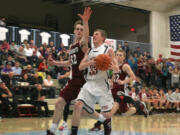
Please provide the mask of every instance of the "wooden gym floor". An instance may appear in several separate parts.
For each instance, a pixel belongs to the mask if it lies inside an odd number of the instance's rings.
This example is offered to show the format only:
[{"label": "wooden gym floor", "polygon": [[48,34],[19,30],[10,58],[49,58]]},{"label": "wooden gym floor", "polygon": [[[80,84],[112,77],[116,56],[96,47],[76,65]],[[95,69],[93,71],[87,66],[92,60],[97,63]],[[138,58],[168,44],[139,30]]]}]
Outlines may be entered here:
[{"label": "wooden gym floor", "polygon": [[[138,115],[125,117],[123,116],[113,116],[112,125],[113,130],[112,135],[180,135],[180,114],[162,114],[160,115],[151,115],[147,118],[143,118],[145,117],[143,116]],[[0,120],[0,135],[45,135],[45,131],[50,125],[52,121],[52,120],[51,116],[50,118],[5,118]],[[82,118],[80,128],[79,135],[103,135],[103,131],[94,133],[86,131],[92,127],[95,121],[95,120],[87,118]],[[69,135],[68,131],[66,129],[66,132],[61,132],[61,134],[58,130],[56,134],[61,135]],[[68,126],[70,129],[71,122],[71,118],[72,116],[70,114],[68,121]]]}]

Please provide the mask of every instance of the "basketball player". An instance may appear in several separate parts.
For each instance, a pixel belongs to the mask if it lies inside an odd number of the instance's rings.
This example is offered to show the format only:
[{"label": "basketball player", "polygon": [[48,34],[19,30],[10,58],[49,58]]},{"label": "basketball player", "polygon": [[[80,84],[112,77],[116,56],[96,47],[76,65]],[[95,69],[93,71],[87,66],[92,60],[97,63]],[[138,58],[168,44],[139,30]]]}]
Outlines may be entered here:
[{"label": "basketball player", "polygon": [[[87,74],[86,78],[87,80],[85,84],[83,86],[79,94],[76,102],[74,108],[72,120],[72,124],[71,135],[77,135],[78,129],[80,122],[81,113],[85,110],[90,114],[94,114],[94,105],[95,105],[97,101],[100,105],[102,114],[106,113],[112,109],[114,100],[113,100],[108,81],[108,78],[107,71],[101,71],[96,68],[94,59],[97,55],[102,54],[108,54],[112,60],[112,64],[111,68],[116,72],[118,72],[119,71],[117,63],[115,58],[113,49],[112,48],[105,45],[104,42],[106,38],[106,34],[104,30],[98,29],[94,31],[93,38],[94,48],[90,49],[86,54],[79,66],[79,70],[83,70],[87,69]],[[104,124],[104,134],[106,135],[110,135],[111,131],[111,119],[106,119],[103,124]]]},{"label": "basketball player", "polygon": [[[133,80],[135,80],[135,76],[131,68],[125,61],[126,55],[125,57],[125,52],[122,50],[118,50],[116,53],[116,58],[119,66],[118,69],[119,67],[119,72],[117,72],[113,73],[112,82],[112,87],[111,91],[114,99],[116,97],[119,91],[121,91],[125,93],[124,88],[125,84],[127,84],[131,82]],[[98,121],[98,122],[95,123],[93,128],[89,130],[94,131],[95,131],[99,128],[102,123]],[[119,108],[119,103],[116,103],[115,101],[114,106],[116,106],[112,108]],[[133,109],[129,109],[129,112],[126,113],[131,113],[131,110],[132,110],[132,114],[134,114],[134,109]],[[122,106],[121,104],[121,108],[123,105],[124,110],[125,109],[127,108],[126,104],[123,104]],[[113,114],[118,110],[115,109],[111,111],[114,111]],[[124,79],[128,76],[129,76],[128,79]],[[111,114],[112,116],[112,113]]]},{"label": "basketball player", "polygon": [[69,103],[76,98],[81,88],[85,82],[83,74],[83,71],[80,71],[78,68],[79,65],[84,56],[84,52],[86,52],[88,48],[88,44],[89,32],[88,21],[90,17],[92,12],[90,8],[88,7],[89,8],[85,8],[83,15],[79,14],[78,14],[82,20],[82,21],[77,21],[74,26],[75,42],[70,48],[70,59],[67,61],[58,62],[53,60],[51,59],[53,58],[49,58],[49,63],[53,65],[62,66],[72,66],[72,79],[68,81],[68,83],[65,88],[61,90],[59,97],[56,102],[55,106],[55,110],[53,116],[53,121],[50,129],[48,130],[47,131],[47,135],[55,135],[55,132],[62,117],[63,110],[66,103]]}]

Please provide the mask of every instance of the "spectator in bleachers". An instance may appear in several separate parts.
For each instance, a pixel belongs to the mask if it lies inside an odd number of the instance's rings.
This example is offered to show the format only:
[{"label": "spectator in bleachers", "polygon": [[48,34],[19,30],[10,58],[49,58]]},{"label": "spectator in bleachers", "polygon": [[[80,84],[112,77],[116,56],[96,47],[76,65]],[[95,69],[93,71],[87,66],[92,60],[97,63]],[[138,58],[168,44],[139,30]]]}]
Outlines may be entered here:
[{"label": "spectator in bleachers", "polygon": [[18,79],[14,77],[14,73],[13,72],[9,72],[8,76],[6,76],[1,79],[3,79],[3,83],[4,81],[6,85],[13,94],[14,92],[14,87],[16,84],[17,80]]},{"label": "spectator in bleachers", "polygon": [[53,40],[52,42],[51,40],[48,47],[51,49],[54,47],[55,47],[54,44]]},{"label": "spectator in bleachers", "polygon": [[135,74],[136,71],[137,65],[137,60],[134,59],[132,55],[130,55],[128,59],[128,63]]},{"label": "spectator in bleachers", "polygon": [[127,94],[131,97],[132,97],[133,100],[137,101],[138,99],[137,95],[136,94],[136,89],[133,87],[132,87],[130,92]]},{"label": "spectator in bleachers", "polygon": [[55,98],[55,90],[54,83],[50,75],[49,76],[48,74],[46,79],[44,79],[43,84],[44,86],[49,88],[49,90],[48,94],[50,98]]},{"label": "spectator in bleachers", "polygon": [[163,62],[163,58],[162,54],[159,54],[159,58],[157,60],[158,63],[162,63]]},{"label": "spectator in bleachers", "polygon": [[152,96],[153,101],[152,99],[153,103],[152,101],[153,107],[154,109],[158,109],[159,95],[159,94],[156,88],[154,88],[153,91],[153,98]]},{"label": "spectator in bleachers", "polygon": [[171,66],[174,70],[175,67],[173,63],[171,61],[169,57],[166,62],[167,67],[169,68]]},{"label": "spectator in bleachers", "polygon": [[40,55],[44,57],[45,56],[45,52],[46,48],[45,50],[43,46],[42,45],[39,49],[39,52],[42,54]]},{"label": "spectator in bleachers", "polygon": [[31,83],[32,85],[43,84],[43,78],[40,76],[39,76],[37,72],[36,72],[33,77],[32,76]]},{"label": "spectator in bleachers", "polygon": [[172,76],[171,78],[173,71],[172,65],[171,67],[170,65],[168,69],[167,82],[167,89],[171,89],[172,88],[171,85],[172,87],[171,80]]},{"label": "spectator in bleachers", "polygon": [[48,71],[48,67],[46,59],[42,59],[44,60],[39,64],[38,71],[40,72],[44,72]]},{"label": "spectator in bleachers", "polygon": [[17,60],[15,63],[15,65],[16,66],[12,67],[12,72],[13,70],[14,75],[21,75],[22,71],[22,67],[21,69],[20,64]]},{"label": "spectator in bleachers", "polygon": [[4,65],[8,64],[6,63],[11,63],[11,66],[14,66],[15,65],[15,61],[13,59],[11,55],[10,55],[6,58],[8,59],[4,61]]},{"label": "spectator in bleachers", "polygon": [[[126,56],[129,56],[130,48],[129,50],[128,43],[126,42],[124,42],[123,50],[126,52]],[[126,60],[127,60],[127,59],[126,58]]]},{"label": "spectator in bleachers", "polygon": [[31,49],[34,51],[37,47],[34,43],[34,40],[30,40],[30,43],[29,44]]},{"label": "spectator in bleachers", "polygon": [[5,40],[4,40],[1,46],[1,51],[5,53],[9,53],[8,52],[10,48],[10,47],[9,43]]},{"label": "spectator in bleachers", "polygon": [[13,72],[12,69],[11,63],[9,62],[8,62],[5,67],[1,70],[1,74],[3,75],[7,75],[11,72]]},{"label": "spectator in bleachers", "polygon": [[144,77],[145,72],[144,67],[143,57],[141,54],[140,57],[138,59],[137,65],[138,65],[137,70],[137,74],[142,80],[146,79]]},{"label": "spectator in bleachers", "polygon": [[37,68],[38,66],[38,53],[37,55],[38,52],[36,48],[33,52],[33,54],[31,58],[30,63],[33,67],[33,68]]},{"label": "spectator in bleachers", "polygon": [[35,72],[34,71],[32,68],[32,67],[29,63],[26,67],[26,69],[23,69],[22,74],[26,74],[24,73],[28,74],[28,75],[31,79],[33,77]]},{"label": "spectator in bleachers", "polygon": [[156,87],[161,88],[162,86],[162,81],[161,77],[162,73],[162,65],[163,67],[162,63],[158,62],[157,61],[156,68]]},{"label": "spectator in bleachers", "polygon": [[168,68],[165,62],[164,64],[163,62],[162,73],[161,77],[162,81],[162,87],[165,89],[167,89],[167,84],[168,72]]},{"label": "spectator in bleachers", "polygon": [[173,109],[177,109],[175,110],[179,111],[179,96],[180,92],[179,94],[179,88],[176,88],[174,92],[172,94],[173,105]]},{"label": "spectator in bleachers", "polygon": [[28,43],[28,41],[26,40],[24,40],[21,46],[24,48],[26,48],[26,46]]},{"label": "spectator in bleachers", "polygon": [[57,51],[55,47],[53,47],[50,54],[52,54],[53,58],[56,59],[57,59]]},{"label": "spectator in bleachers", "polygon": [[27,59],[29,64],[31,64],[31,59],[33,54],[33,50],[34,49],[30,48],[29,44],[26,44],[26,47],[24,49],[24,55],[25,55]]},{"label": "spectator in bleachers", "polygon": [[175,68],[173,72],[172,71],[171,79],[172,87],[174,88],[178,88],[179,86],[179,81],[180,83],[179,79],[180,75],[179,77],[179,72],[178,68]]},{"label": "spectator in bleachers", "polygon": [[147,96],[145,87],[142,87],[142,88],[138,94],[139,100],[144,101],[142,102],[147,102],[148,100],[148,96]]},{"label": "spectator in bleachers", "polygon": [[66,67],[61,67],[63,68],[60,73],[59,71],[58,74],[57,78],[59,83],[62,89],[64,87],[70,78],[70,72],[71,74],[70,68]]},{"label": "spectator in bleachers", "polygon": [[[48,103],[45,101],[45,97],[46,98],[43,89],[42,91],[42,86],[39,84],[37,84],[35,89],[33,89],[31,96],[31,101],[33,105],[37,106],[38,110],[38,112],[40,115],[41,116],[46,116],[47,118],[49,115]],[[42,112],[42,111],[41,107],[44,106],[45,112],[45,114],[43,115]]]},{"label": "spectator in bleachers", "polygon": [[138,58],[141,54],[142,54],[140,50],[140,47],[137,47],[135,51],[132,53],[135,54],[136,52]]},{"label": "spectator in bleachers", "polygon": [[27,58],[26,58],[23,46],[20,46],[17,53],[17,59],[16,57],[17,61],[19,61],[23,66],[26,65],[27,61]]},{"label": "spectator in bleachers", "polygon": [[6,85],[1,79],[0,82],[0,99],[2,103],[1,102],[2,106],[2,110],[4,115],[7,115],[12,116],[16,115],[17,111],[16,112],[17,106],[14,102],[10,102],[9,99],[10,98],[14,97],[13,96],[13,95]]},{"label": "spectator in bleachers", "polygon": [[166,99],[167,99],[166,103],[165,107],[166,105],[166,109],[172,109],[173,98],[172,95],[172,90],[170,88],[166,94]]},{"label": "spectator in bleachers", "polygon": [[6,18],[4,17],[3,16],[0,20],[0,26],[6,26]]},{"label": "spectator in bleachers", "polygon": [[[27,83],[27,85],[25,86],[29,86],[31,83],[31,78],[27,75],[29,74],[24,73],[26,74],[23,74],[23,76],[21,80],[19,81],[22,83]],[[31,88],[30,87],[20,87],[21,90],[24,96],[32,94],[31,93]]]},{"label": "spectator in bleachers", "polygon": [[17,52],[19,48],[15,43],[13,40],[10,45],[10,52],[11,56],[13,56],[14,57]]},{"label": "spectator in bleachers", "polygon": [[123,50],[121,42],[120,44],[119,42],[117,50]]},{"label": "spectator in bleachers", "polygon": [[162,109],[163,107],[164,105],[165,107],[166,101],[166,96],[163,89],[161,88],[159,91],[159,108]]}]

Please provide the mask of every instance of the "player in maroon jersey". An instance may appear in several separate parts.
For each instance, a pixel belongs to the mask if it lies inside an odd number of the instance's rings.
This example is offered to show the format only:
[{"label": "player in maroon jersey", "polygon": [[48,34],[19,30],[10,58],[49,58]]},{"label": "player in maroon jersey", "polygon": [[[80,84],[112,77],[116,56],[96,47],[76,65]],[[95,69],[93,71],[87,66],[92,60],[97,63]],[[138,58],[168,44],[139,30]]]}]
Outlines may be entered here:
[{"label": "player in maroon jersey", "polygon": [[[125,52],[121,50],[118,50],[116,53],[116,58],[118,62],[119,68],[119,72],[115,73],[113,73],[112,82],[113,83],[111,91],[112,93],[113,98],[115,99],[116,97],[117,96],[119,91],[125,92],[124,91],[124,85],[129,83],[133,80],[135,80],[135,76],[129,65],[126,63],[125,62],[125,57],[126,59]],[[116,113],[116,112],[119,108],[119,103],[115,100],[114,105],[111,111],[112,112],[107,113],[106,118],[111,116]],[[96,131],[100,129],[100,125],[103,124],[99,121],[95,123],[93,128],[89,130],[92,131]],[[121,107],[122,105],[124,110],[128,108],[125,107],[127,106],[123,104],[120,105]],[[131,109],[129,113],[134,113],[134,112],[133,108],[131,112]],[[124,79],[127,77],[128,75],[128,79]]]},{"label": "player in maroon jersey", "polygon": [[55,132],[61,119],[62,119],[64,106],[76,98],[81,88],[85,82],[83,74],[83,71],[80,71],[79,68],[78,69],[80,63],[84,56],[84,54],[88,49],[88,44],[89,32],[88,21],[90,17],[92,12],[90,8],[88,7],[89,8],[85,8],[83,15],[79,14],[77,15],[83,20],[81,21],[77,21],[74,26],[75,42],[70,48],[70,59],[67,61],[58,62],[53,60],[52,58],[49,58],[49,63],[53,65],[62,66],[72,66],[72,79],[68,81],[68,83],[64,89],[62,89],[60,93],[55,105],[55,109],[53,117],[53,121],[50,129],[48,130],[47,131],[47,135],[55,135]]}]

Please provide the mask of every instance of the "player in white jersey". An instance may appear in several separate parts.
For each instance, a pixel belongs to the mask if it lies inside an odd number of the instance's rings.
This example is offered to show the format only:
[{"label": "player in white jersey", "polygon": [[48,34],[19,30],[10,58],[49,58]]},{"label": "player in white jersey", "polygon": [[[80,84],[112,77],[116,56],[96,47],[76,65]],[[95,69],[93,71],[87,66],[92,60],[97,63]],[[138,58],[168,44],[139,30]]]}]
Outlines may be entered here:
[{"label": "player in white jersey", "polygon": [[[114,56],[114,52],[112,48],[105,46],[104,43],[106,36],[106,34],[104,30],[98,29],[94,31],[93,38],[93,42],[95,46],[95,47],[87,52],[80,64],[79,67],[80,70],[84,70],[87,69],[86,81],[87,81],[82,88],[78,96],[77,101],[75,105],[73,113],[72,124],[71,135],[77,135],[78,127],[79,126],[81,113],[83,112],[83,109],[90,114],[94,114],[94,106],[97,102],[100,105],[102,114],[111,111],[114,101],[111,92],[110,87],[108,82],[108,78],[107,71],[101,71],[96,68],[94,58],[100,54],[107,54],[111,57],[112,63],[111,69],[112,69],[116,72],[120,71],[119,70],[116,60]],[[111,131],[111,119],[107,119],[104,123],[104,127],[105,135],[110,135]]]}]

